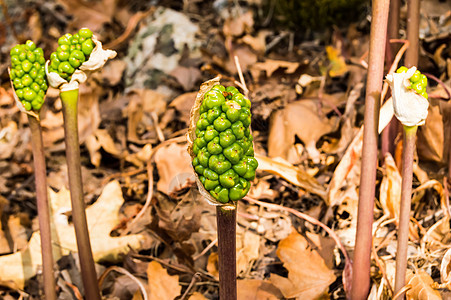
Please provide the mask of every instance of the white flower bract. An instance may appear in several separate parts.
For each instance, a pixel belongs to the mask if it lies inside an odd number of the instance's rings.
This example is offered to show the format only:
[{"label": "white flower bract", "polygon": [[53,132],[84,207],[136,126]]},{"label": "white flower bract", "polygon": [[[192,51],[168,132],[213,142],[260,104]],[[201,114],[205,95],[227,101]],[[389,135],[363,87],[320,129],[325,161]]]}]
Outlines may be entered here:
[{"label": "white flower bract", "polygon": [[104,66],[108,59],[111,59],[115,57],[117,53],[115,51],[107,49],[103,49],[102,44],[96,37],[97,36],[93,35],[91,40],[94,42],[95,46],[89,57],[88,61],[83,62],[78,69],[77,68],[71,77],[71,81],[69,82],[63,78],[56,72],[49,72],[48,69],[49,61],[46,62],[45,69],[49,85],[62,91],[77,89],[80,84],[86,81],[87,77],[86,73],[96,71]]},{"label": "white flower bract", "polygon": [[401,73],[393,73],[386,75],[386,80],[390,85],[392,93],[394,112],[397,119],[405,126],[415,126],[424,125],[428,112],[429,103],[427,99],[415,92],[411,87],[410,79],[416,70],[416,67],[412,67],[407,72]]}]

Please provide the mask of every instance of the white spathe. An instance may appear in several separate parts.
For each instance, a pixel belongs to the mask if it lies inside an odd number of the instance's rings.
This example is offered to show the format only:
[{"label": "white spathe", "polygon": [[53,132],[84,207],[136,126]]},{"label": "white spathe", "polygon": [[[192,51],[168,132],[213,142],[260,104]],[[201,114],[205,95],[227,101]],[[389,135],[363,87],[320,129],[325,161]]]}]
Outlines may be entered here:
[{"label": "white spathe", "polygon": [[394,113],[398,120],[405,126],[415,126],[424,125],[428,112],[429,103],[427,99],[420,95],[410,88],[411,84],[410,79],[416,70],[416,67],[412,67],[407,72],[401,73],[393,73],[386,75],[386,80],[390,85],[392,92]]},{"label": "white spathe", "polygon": [[104,66],[108,59],[111,59],[115,57],[117,53],[112,50],[102,48],[102,43],[93,34],[92,39],[95,45],[94,49],[91,53],[88,61],[83,62],[79,68],[75,71],[71,77],[71,81],[69,82],[61,77],[58,73],[54,72],[49,72],[48,69],[49,61],[46,62],[45,69],[49,85],[55,88],[58,88],[62,91],[77,89],[80,84],[86,81],[87,77],[87,72],[92,72],[98,70]]}]

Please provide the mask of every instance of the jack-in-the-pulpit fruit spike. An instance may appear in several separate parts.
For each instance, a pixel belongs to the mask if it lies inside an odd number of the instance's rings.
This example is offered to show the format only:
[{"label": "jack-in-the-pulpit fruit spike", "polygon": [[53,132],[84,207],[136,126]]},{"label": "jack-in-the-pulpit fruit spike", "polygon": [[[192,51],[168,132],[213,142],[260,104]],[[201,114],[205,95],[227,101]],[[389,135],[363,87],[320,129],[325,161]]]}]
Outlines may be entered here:
[{"label": "jack-in-the-pulpit fruit spike", "polygon": [[219,79],[217,82],[209,81],[203,85],[210,83],[209,89],[205,89],[199,100],[195,120],[190,121],[195,128],[189,128],[195,132],[189,134],[192,143],[189,147],[189,151],[192,158],[192,163],[198,179],[204,188],[214,200],[215,204],[233,202],[240,200],[248,193],[251,185],[250,181],[254,179],[258,163],[254,157],[253,140],[250,129],[251,119],[251,101],[246,98],[233,86],[225,87],[219,84]]},{"label": "jack-in-the-pulpit fruit spike", "polygon": [[81,28],[78,33],[72,35],[68,33],[59,38],[58,43],[59,45],[56,51],[52,53],[50,57],[49,72],[56,72],[64,79],[70,82],[72,74],[80,67],[82,63],[88,60],[91,53],[94,49],[95,45],[92,39],[93,34],[92,31],[86,28]]},{"label": "jack-in-the-pulpit fruit spike", "polygon": [[[428,81],[426,76],[423,74],[418,70],[416,70],[410,78],[411,86],[412,89],[417,93],[427,99],[428,99],[428,95],[426,91]],[[402,66],[395,72],[400,73],[404,73],[408,71],[408,67]]]},{"label": "jack-in-the-pulpit fruit spike", "polygon": [[41,48],[36,47],[35,43],[29,40],[24,44],[20,44],[13,47],[10,52],[11,62],[10,77],[17,97],[22,104],[26,111],[39,111],[44,103],[44,98],[48,88],[48,85],[45,72],[45,61],[43,51]]}]

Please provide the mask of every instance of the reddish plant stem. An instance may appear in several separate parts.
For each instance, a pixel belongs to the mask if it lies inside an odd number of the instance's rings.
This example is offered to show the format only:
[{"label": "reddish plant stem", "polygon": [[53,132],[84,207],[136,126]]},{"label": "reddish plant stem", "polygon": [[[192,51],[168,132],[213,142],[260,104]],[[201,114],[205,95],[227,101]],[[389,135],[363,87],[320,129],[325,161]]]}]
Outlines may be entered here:
[{"label": "reddish plant stem", "polygon": [[62,102],[65,135],[66,151],[66,157],[68,170],[70,191],[72,208],[72,216],[75,230],[81,270],[81,274],[84,287],[85,298],[88,300],[100,300],[100,294],[97,280],[97,276],[93,259],[89,234],[86,217],[83,190],[81,170],[79,142],[78,135],[78,120],[77,116],[78,108],[78,89],[73,90],[63,91],[60,94]]},{"label": "reddish plant stem", "polygon": [[387,25],[389,6],[389,1],[383,0],[373,0],[372,5],[372,22],[371,27],[367,83],[365,105],[364,125],[362,159],[362,163],[360,179],[359,198],[356,239],[353,267],[353,271],[351,293],[351,299],[358,300],[367,298],[370,286],[370,276],[372,233],[373,216],[378,147],[378,126],[380,103],[380,96],[384,71],[384,51],[380,51],[386,46]]},{"label": "reddish plant stem", "polygon": [[[390,0],[389,16],[388,21],[387,33],[386,50],[386,62],[389,67],[393,62],[395,53],[397,52],[400,47],[396,44],[390,42],[390,40],[398,38],[399,28],[400,2],[400,0]],[[395,145],[394,141],[398,133],[398,127],[399,121],[395,118],[393,118],[388,125],[382,132],[381,137],[381,157],[383,158],[387,152],[390,152],[394,157]]]},{"label": "reddish plant stem", "polygon": [[410,43],[410,45],[406,52],[405,62],[405,66],[409,68],[418,64],[419,50],[419,30],[420,8],[420,0],[408,0],[407,3],[407,39]]},{"label": "reddish plant stem", "polygon": [[[411,205],[412,177],[413,179],[413,157],[414,155],[417,126],[410,127],[404,126],[403,148],[402,157],[402,179],[401,194],[400,213],[398,231],[397,251],[396,258],[395,288],[394,293],[396,294],[404,287],[407,264],[407,252],[409,233],[409,225]],[[401,295],[401,299],[405,298]]]},{"label": "reddish plant stem", "polygon": [[398,38],[399,32],[399,26],[400,4],[400,0],[390,0],[389,16],[388,23],[387,31],[386,60],[388,65],[390,65],[394,58],[394,54],[399,50],[399,45],[394,44],[390,43],[390,40]]},{"label": "reddish plant stem", "polygon": [[236,205],[230,204],[229,205],[217,206],[217,221],[218,243],[219,274],[219,290],[220,300],[237,300],[236,262],[236,213],[237,209]]},{"label": "reddish plant stem", "polygon": [[42,131],[39,120],[37,120],[34,116],[28,115],[28,119],[31,132],[31,140],[33,156],[35,178],[37,205],[38,217],[40,233],[43,271],[44,291],[46,300],[56,300],[56,288],[53,268],[54,262],[53,257],[51,235],[50,214],[47,189],[45,156],[42,135]]}]

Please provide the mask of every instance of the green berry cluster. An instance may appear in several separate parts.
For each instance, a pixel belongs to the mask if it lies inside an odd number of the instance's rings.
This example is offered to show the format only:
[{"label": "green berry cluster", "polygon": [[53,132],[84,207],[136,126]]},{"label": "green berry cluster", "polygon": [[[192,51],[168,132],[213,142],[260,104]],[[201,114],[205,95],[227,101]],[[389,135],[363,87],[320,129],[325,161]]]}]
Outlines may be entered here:
[{"label": "green berry cluster", "polygon": [[254,157],[253,138],[250,132],[251,114],[250,110],[251,102],[242,95],[236,88],[231,86],[226,88],[221,85],[216,85],[205,94],[199,111],[200,115],[196,125],[196,138],[193,144],[194,157],[192,163],[199,178],[206,190],[217,200],[223,203],[240,200],[248,193],[250,186],[250,180],[255,179],[255,173],[258,163]]},{"label": "green berry cluster", "polygon": [[[428,95],[426,91],[427,83],[427,77],[418,70],[416,70],[410,79],[411,84],[411,88],[420,95],[427,99],[428,99]],[[400,73],[402,73],[407,72],[408,68],[404,66],[402,66],[395,72]]]},{"label": "green berry cluster", "polygon": [[68,81],[70,81],[72,75],[79,66],[84,62],[89,59],[89,56],[94,48],[94,43],[92,39],[93,32],[87,28],[79,29],[79,32],[73,35],[67,33],[58,39],[58,43],[59,45],[56,51],[51,54],[50,59],[49,72],[55,72]]},{"label": "green berry cluster", "polygon": [[17,96],[27,111],[33,110],[38,111],[42,107],[48,86],[45,71],[45,60],[42,48],[37,48],[34,42],[29,40],[24,44],[20,44],[13,47],[10,52],[11,64],[10,76]]}]

